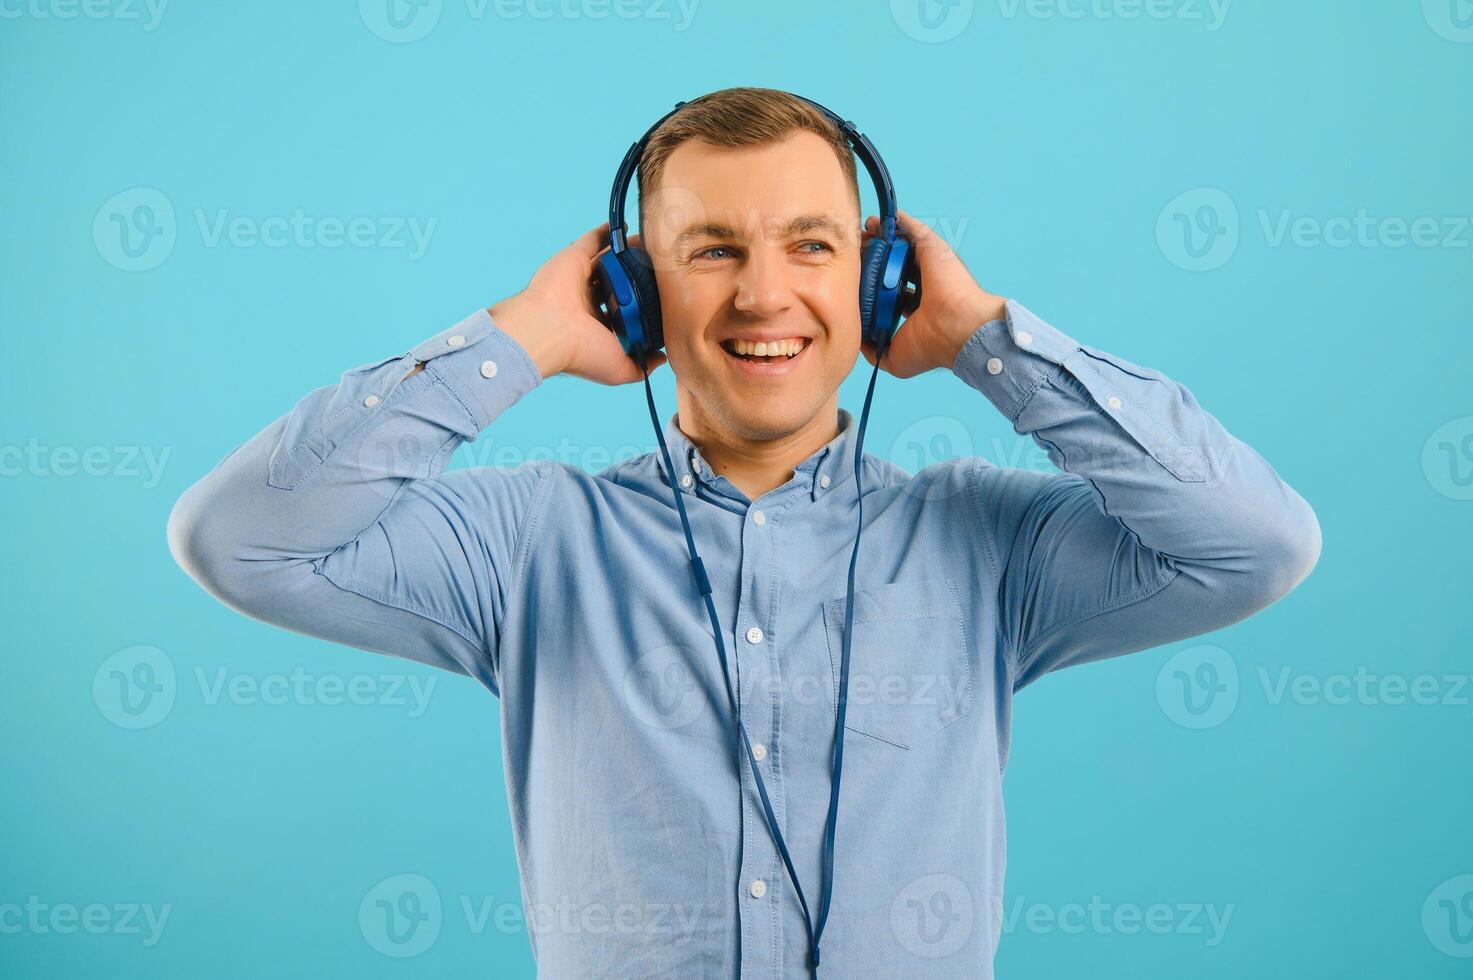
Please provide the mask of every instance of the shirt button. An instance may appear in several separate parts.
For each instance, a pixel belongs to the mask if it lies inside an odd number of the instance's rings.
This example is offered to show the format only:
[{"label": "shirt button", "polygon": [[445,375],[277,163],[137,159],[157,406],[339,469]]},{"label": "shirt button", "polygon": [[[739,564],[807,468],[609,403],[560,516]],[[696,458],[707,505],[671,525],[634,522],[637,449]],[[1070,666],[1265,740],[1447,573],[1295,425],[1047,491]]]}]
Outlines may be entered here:
[{"label": "shirt button", "polygon": [[447,342],[450,347],[455,348],[462,347],[466,342],[466,338],[462,335],[454,335],[449,337]]},{"label": "shirt button", "polygon": [[819,481],[820,487],[826,488],[830,485],[831,479],[829,475],[825,474],[820,477]]},{"label": "shirt button", "polygon": [[689,488],[693,482],[693,478],[689,473],[680,475],[679,481],[680,485],[685,488]]},{"label": "shirt button", "polygon": [[765,745],[758,743],[752,746],[753,757],[758,761],[762,761],[766,758],[767,752]]},{"label": "shirt button", "polygon": [[489,379],[495,376],[497,372],[497,364],[492,360],[485,360],[480,367],[480,372],[482,376]]},{"label": "shirt button", "polygon": [[1033,338],[1030,332],[1020,330],[1016,332],[1015,339],[1020,346],[1026,347],[1032,344]]},{"label": "shirt button", "polygon": [[752,626],[747,630],[745,635],[750,644],[758,644],[762,642],[764,634],[762,630],[756,626]]},{"label": "shirt button", "polygon": [[766,894],[767,887],[765,882],[761,879],[755,879],[750,883],[749,891],[752,897],[760,899]]},{"label": "shirt button", "polygon": [[363,405],[368,408],[373,408],[381,401],[377,395],[370,395],[363,400]]},{"label": "shirt button", "polygon": [[760,526],[764,525],[766,521],[765,513],[760,509],[754,511],[752,515],[753,522],[757,525]]},{"label": "shirt button", "polygon": [[1110,396],[1107,400],[1107,405],[1112,409],[1118,409],[1122,407],[1122,402],[1120,398],[1116,396]]},{"label": "shirt button", "polygon": [[986,362],[986,369],[990,374],[995,375],[999,374],[1003,370],[1003,366],[1002,362],[999,358],[993,357]]}]

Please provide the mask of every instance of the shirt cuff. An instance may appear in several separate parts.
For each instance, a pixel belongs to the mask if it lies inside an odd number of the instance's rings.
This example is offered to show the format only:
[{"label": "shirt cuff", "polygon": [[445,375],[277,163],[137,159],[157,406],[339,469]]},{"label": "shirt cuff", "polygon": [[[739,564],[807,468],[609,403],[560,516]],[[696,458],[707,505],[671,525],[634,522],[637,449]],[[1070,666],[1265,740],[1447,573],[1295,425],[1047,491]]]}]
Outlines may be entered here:
[{"label": "shirt cuff", "polygon": [[480,309],[453,326],[415,346],[406,356],[424,364],[423,373],[443,384],[465,408],[477,433],[543,380],[535,363],[524,347],[496,326],[487,310]]},{"label": "shirt cuff", "polygon": [[1072,355],[1081,349],[1080,344],[1038,317],[1021,304],[1009,298],[1005,305],[1005,316],[978,327],[963,345],[953,362],[952,369],[965,383],[987,396],[1011,423],[1015,421],[1034,393]]}]

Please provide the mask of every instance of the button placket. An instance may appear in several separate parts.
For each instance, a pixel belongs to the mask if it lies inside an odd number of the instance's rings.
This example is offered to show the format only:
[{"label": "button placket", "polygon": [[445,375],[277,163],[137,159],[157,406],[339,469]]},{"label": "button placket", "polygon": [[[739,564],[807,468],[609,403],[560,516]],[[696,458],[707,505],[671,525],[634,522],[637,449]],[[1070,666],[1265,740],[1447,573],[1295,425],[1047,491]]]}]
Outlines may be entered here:
[{"label": "button placket", "polygon": [[739,879],[750,914],[741,915],[742,944],[755,977],[780,974],[784,902],[776,901],[778,889],[788,887],[777,847],[762,810],[755,782],[759,772],[780,825],[786,833],[783,778],[771,748],[778,736],[774,723],[783,708],[774,701],[783,698],[772,633],[774,567],[773,516],[783,500],[779,495],[750,502],[740,526],[742,563],[742,588],[735,628],[737,648],[732,660],[741,665],[740,703],[752,750],[750,759],[742,752],[744,824],[747,828]]}]

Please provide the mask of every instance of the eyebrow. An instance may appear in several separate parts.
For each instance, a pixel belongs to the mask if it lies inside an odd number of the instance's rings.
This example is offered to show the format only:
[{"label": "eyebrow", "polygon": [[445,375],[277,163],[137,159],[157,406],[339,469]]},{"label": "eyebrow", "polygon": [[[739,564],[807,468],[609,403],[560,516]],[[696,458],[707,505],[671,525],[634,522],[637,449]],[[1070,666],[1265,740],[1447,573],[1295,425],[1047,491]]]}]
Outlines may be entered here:
[{"label": "eyebrow", "polygon": [[[776,237],[783,238],[795,236],[816,230],[824,230],[837,237],[842,237],[842,231],[833,220],[823,215],[802,215],[792,219],[779,230]],[[741,237],[737,231],[728,225],[717,222],[705,222],[689,226],[678,235],[674,242],[674,248],[678,249],[697,239],[704,238],[716,238],[737,239]]]}]

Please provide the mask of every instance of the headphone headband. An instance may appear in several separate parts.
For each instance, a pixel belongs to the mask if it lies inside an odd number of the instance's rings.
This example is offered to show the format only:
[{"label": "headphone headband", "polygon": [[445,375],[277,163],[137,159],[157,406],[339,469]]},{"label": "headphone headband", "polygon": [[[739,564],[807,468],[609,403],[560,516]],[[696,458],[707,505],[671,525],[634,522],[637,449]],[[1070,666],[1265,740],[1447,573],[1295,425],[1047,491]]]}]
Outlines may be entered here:
[{"label": "headphone headband", "polygon": [[[794,93],[788,93],[816,108],[837,126],[850,148],[861,161],[874,184],[880,208],[881,232],[878,237],[893,242],[896,232],[896,195],[888,170],[874,145],[851,121],[845,120],[819,103]],[[611,194],[609,221],[612,253],[620,253],[626,248],[627,226],[623,216],[628,190],[645,147],[654,132],[667,120],[689,102],[681,101],[659,119],[629,148],[620,164]]]}]

